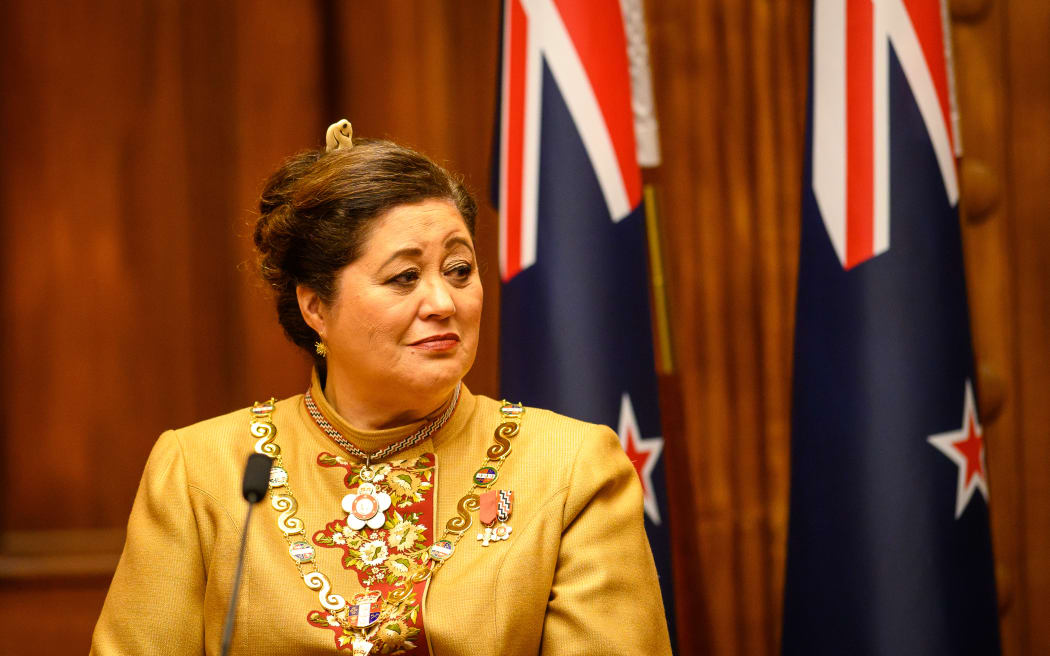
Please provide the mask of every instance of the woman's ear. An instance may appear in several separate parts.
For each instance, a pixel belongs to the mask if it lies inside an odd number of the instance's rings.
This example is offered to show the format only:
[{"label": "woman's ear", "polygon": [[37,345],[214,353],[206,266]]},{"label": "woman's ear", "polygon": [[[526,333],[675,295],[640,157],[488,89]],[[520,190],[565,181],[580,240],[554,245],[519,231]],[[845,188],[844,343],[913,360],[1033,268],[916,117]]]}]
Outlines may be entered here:
[{"label": "woman's ear", "polygon": [[316,291],[303,285],[296,285],[296,291],[297,299],[301,313],[305,322],[324,340],[326,336],[325,326],[324,309],[324,304]]}]

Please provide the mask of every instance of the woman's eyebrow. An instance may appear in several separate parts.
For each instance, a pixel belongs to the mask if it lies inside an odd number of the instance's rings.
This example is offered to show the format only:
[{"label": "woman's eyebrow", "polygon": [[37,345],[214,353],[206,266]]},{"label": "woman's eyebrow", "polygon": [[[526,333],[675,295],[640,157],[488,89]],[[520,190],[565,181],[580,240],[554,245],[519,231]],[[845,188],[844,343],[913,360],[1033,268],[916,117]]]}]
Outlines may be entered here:
[{"label": "woman's eyebrow", "polygon": [[391,262],[401,257],[421,257],[423,254],[423,250],[418,247],[405,247],[394,252],[387,260],[383,262],[381,266],[385,266]]},{"label": "woman's eyebrow", "polygon": [[459,235],[455,235],[447,239],[445,243],[445,248],[448,249],[455,245],[460,244],[468,248],[473,253],[473,247],[470,241],[464,237]]}]

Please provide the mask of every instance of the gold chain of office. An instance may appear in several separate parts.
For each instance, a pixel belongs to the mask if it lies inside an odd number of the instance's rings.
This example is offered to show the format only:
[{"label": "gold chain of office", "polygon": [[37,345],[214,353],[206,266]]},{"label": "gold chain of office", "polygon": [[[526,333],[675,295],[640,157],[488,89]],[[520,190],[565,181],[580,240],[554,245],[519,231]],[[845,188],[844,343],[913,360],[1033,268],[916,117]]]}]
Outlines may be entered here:
[{"label": "gold chain of office", "polygon": [[[281,449],[276,442],[277,430],[272,420],[276,400],[272,398],[265,402],[256,402],[250,410],[252,417],[250,432],[256,440],[254,451],[274,459],[274,471],[280,470],[282,476],[271,476],[269,490],[270,504],[278,513],[277,524],[289,546],[289,553],[303,581],[310,590],[317,592],[321,606],[335,615],[347,607],[346,597],[332,592],[331,580],[318,569],[312,555],[312,546],[302,540],[306,535],[304,522],[296,516],[299,505],[289,483]],[[389,593],[383,602],[379,618],[364,629],[339,619],[344,631],[353,635],[352,645],[354,656],[368,656],[382,640],[375,633],[384,622],[398,618],[400,605],[411,593],[413,586],[433,576],[454,553],[456,546],[473,522],[472,515],[480,506],[478,490],[483,487],[475,482],[457,503],[456,516],[447,521],[442,536],[428,548],[410,554],[421,566],[418,572],[407,580],[407,584]],[[498,473],[512,449],[510,440],[518,435],[524,410],[521,404],[513,404],[503,400],[500,408],[501,422],[494,431],[494,443],[486,450],[486,462]],[[456,395],[446,411],[435,423],[444,424],[457,402],[460,389],[457,385]],[[347,450],[364,461],[362,470],[370,470],[372,458]],[[311,555],[308,559],[302,557],[301,550],[309,548]],[[436,428],[426,432],[432,435]]]}]

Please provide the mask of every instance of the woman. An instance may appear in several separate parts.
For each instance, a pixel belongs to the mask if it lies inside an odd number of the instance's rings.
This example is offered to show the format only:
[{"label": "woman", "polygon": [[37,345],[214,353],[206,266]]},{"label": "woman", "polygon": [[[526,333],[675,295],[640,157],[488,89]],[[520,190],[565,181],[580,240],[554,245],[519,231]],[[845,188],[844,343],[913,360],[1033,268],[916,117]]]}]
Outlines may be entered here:
[{"label": "woman", "polygon": [[129,522],[127,542],[95,632],[93,654],[217,653],[239,547],[243,462],[253,450],[274,457],[268,500],[252,517],[232,654],[310,654],[348,650],[355,654],[541,654],[670,653],[658,585],[642,522],[642,496],[636,475],[611,429],[471,394],[460,381],[474,362],[483,299],[473,242],[476,204],[458,181],[423,155],[388,142],[353,138],[346,120],[330,127],[325,150],[296,155],[269,179],[262,196],[255,236],[263,277],[275,291],[279,320],[292,341],[312,354],[316,365],[309,391],[286,400],[265,402],[161,436],[149,458]]}]

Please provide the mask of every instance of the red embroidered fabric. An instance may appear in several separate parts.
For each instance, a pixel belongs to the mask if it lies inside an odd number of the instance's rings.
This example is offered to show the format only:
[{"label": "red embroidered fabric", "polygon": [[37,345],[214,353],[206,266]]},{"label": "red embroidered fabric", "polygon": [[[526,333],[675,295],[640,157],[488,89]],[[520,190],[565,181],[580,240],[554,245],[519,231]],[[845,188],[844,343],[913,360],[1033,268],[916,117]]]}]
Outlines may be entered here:
[{"label": "red embroidered fabric", "polygon": [[[422,605],[428,580],[413,584],[411,592],[394,610],[383,606],[391,593],[405,588],[414,575],[427,567],[426,551],[433,542],[435,455],[426,452],[417,458],[374,464],[371,482],[378,493],[389,494],[391,503],[382,513],[382,524],[377,528],[364,527],[355,529],[348,525],[347,518],[334,519],[311,538],[318,547],[341,549],[343,567],[357,572],[362,587],[382,593],[380,602],[370,606],[364,598],[356,607],[354,600],[348,599],[348,607],[336,613],[321,609],[310,611],[307,619],[313,626],[333,630],[338,650],[352,649],[353,632],[345,628],[359,617],[371,618],[371,614],[382,611],[378,627],[369,639],[376,644],[374,653],[395,656],[400,654],[429,655],[423,622]],[[362,483],[359,464],[351,464],[343,456],[327,453],[318,455],[317,465],[328,468],[344,468],[344,482],[349,493],[356,491]]]}]

